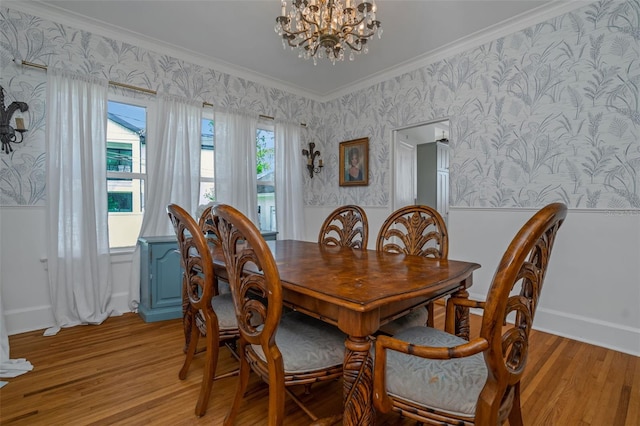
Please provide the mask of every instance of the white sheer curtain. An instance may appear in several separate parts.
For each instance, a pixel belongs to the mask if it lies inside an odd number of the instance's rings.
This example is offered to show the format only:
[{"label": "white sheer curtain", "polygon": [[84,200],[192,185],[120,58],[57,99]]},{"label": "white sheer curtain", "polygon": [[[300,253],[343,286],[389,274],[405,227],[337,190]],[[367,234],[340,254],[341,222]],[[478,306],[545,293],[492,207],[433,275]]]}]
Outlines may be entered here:
[{"label": "white sheer curtain", "polygon": [[[0,378],[12,378],[20,375],[32,370],[33,368],[32,364],[24,358],[16,359],[10,359],[10,349],[8,336],[5,319],[3,315],[3,307],[0,291]],[[8,383],[4,381],[0,381],[0,388]]]},{"label": "white sheer curtain", "polygon": [[110,303],[112,288],[109,246],[106,167],[107,81],[74,74],[50,68],[47,73],[46,130],[47,156],[47,187],[48,191],[47,218],[48,240],[47,251],[50,292],[56,326],[48,330],[44,334],[54,334],[62,327],[68,327],[80,324],[99,324],[112,313]]},{"label": "white sheer curtain", "polygon": [[227,111],[217,111],[214,116],[215,128],[215,164],[216,186],[216,200],[233,206],[247,216],[258,227],[257,202],[256,144],[257,116],[244,113]]},{"label": "white sheer curtain", "polygon": [[276,220],[278,232],[278,239],[295,239],[299,240],[304,238],[303,182],[303,159],[300,146],[300,124],[295,123],[275,122],[275,143],[276,167],[275,176],[276,198]]},{"label": "white sheer curtain", "polygon": [[[173,229],[167,215],[166,208],[168,204],[173,203],[180,205],[192,214],[196,211],[199,195],[200,173],[201,129],[202,103],[165,95],[158,95],[156,127],[153,138],[147,145],[147,180],[145,184],[146,200],[140,237],[173,235]],[[137,308],[140,296],[140,249],[138,244],[133,257],[129,295],[130,307],[133,311]]]}]

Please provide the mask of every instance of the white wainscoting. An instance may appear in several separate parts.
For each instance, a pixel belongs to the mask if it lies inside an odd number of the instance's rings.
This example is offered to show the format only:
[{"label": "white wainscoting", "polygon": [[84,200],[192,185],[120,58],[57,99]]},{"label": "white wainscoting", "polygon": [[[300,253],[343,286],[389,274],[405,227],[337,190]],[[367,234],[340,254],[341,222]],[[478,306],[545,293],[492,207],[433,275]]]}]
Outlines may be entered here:
[{"label": "white wainscoting", "polygon": [[[0,321],[6,321],[7,331],[9,335],[47,328],[55,324],[51,306],[47,274],[46,249],[46,209],[42,207],[1,207],[0,212],[0,301],[3,305],[3,317]],[[131,253],[124,252],[112,255],[112,270],[113,286],[111,303],[114,310],[121,313],[128,312],[128,282],[131,265]]]},{"label": "white wainscoting", "polygon": [[[534,325],[536,329],[640,356],[640,211],[570,210],[567,220],[559,232]],[[0,288],[7,329],[10,335],[45,328],[53,324],[44,259],[46,254],[45,208],[40,208],[0,207]],[[450,240],[450,258],[479,262],[483,267],[474,273],[474,284],[470,291],[473,297],[484,299],[499,259],[513,236],[534,211],[529,209],[479,209],[451,208],[449,224]],[[121,312],[128,311],[126,282],[130,269],[130,255],[123,253],[113,256],[113,307]],[[334,207],[313,208],[308,206],[305,210],[306,240],[316,241],[320,225]],[[374,248],[378,230],[390,209],[365,207],[370,227],[369,248]]]},{"label": "white wainscoting", "polygon": [[[595,210],[570,210],[566,220],[557,236],[534,325],[535,329],[631,354],[640,356],[640,210]],[[484,300],[490,283],[498,263],[508,244],[518,230],[535,211],[530,209],[475,209],[451,208],[449,225],[450,237],[450,258],[475,261],[483,266],[474,273],[474,284],[470,290],[472,296]]]}]

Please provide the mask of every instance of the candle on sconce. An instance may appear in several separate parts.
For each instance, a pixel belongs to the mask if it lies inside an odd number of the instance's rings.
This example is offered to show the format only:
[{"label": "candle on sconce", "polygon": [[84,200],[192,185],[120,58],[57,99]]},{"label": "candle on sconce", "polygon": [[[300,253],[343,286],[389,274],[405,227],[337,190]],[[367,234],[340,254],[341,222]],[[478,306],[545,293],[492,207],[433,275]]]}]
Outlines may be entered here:
[{"label": "candle on sconce", "polygon": [[16,130],[25,130],[23,118],[17,117],[15,119],[16,126]]},{"label": "candle on sconce", "polygon": [[307,165],[312,165],[312,161],[311,157],[308,157],[307,161]]},{"label": "candle on sconce", "polygon": [[321,159],[319,159],[319,167],[323,167],[323,160]]},{"label": "candle on sconce", "polygon": [[281,10],[281,16],[286,16],[286,2],[284,1],[282,1]]}]

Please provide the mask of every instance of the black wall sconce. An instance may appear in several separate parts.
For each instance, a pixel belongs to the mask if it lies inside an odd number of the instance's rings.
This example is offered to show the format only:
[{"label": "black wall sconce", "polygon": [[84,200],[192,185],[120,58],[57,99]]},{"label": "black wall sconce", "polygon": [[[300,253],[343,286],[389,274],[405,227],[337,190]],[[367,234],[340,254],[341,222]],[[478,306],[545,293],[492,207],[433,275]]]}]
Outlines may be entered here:
[{"label": "black wall sconce", "polygon": [[315,143],[311,142],[309,144],[309,150],[305,149],[302,150],[302,154],[307,157],[307,168],[309,172],[310,178],[313,178],[314,173],[319,173],[323,166],[323,160],[319,159],[317,168],[314,161],[316,157],[320,156],[320,151],[314,151],[315,147]]},{"label": "black wall sconce", "polygon": [[[25,113],[28,109],[28,105],[23,102],[12,102],[7,109],[5,106],[5,101],[4,88],[0,85],[0,102],[1,106],[0,115],[0,138],[2,145],[2,150],[7,154],[13,151],[13,149],[10,144],[13,143],[18,144],[23,142],[23,135],[27,130],[24,126],[24,122],[22,118],[17,117],[15,120],[16,124],[15,128],[10,125],[10,121],[15,111],[18,110]],[[19,141],[17,136],[17,135],[19,135]]]}]

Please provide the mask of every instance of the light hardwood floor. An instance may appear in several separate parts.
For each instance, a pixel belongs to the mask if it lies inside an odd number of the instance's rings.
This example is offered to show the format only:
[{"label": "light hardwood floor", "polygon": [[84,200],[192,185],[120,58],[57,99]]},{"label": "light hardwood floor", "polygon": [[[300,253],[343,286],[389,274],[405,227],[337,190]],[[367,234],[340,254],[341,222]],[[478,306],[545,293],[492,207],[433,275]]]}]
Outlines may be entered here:
[{"label": "light hardwood floor", "polygon": [[[180,320],[146,324],[136,314],[127,314],[121,317],[110,318],[99,326],[81,326],[62,330],[57,336],[43,337],[41,331],[10,336],[11,358],[27,358],[35,367],[33,371],[13,379],[0,392],[0,425],[220,425],[234,394],[236,377],[219,380],[214,385],[207,414],[201,418],[195,418],[194,412],[203,366],[201,357],[196,358],[186,381],[178,380],[178,373],[183,361],[183,338]],[[530,357],[522,387],[523,416],[526,425],[549,425],[640,426],[640,358],[540,332],[533,332]],[[254,375],[237,424],[242,425],[266,424],[267,411],[267,388]],[[341,383],[337,381],[313,386],[310,406],[320,417],[328,416],[341,410]],[[285,425],[309,424],[309,419],[291,400],[287,400]],[[391,415],[378,415],[377,425],[412,425],[416,423]],[[237,363],[223,348],[217,372],[233,371]],[[442,308],[436,322],[442,324]]]}]

